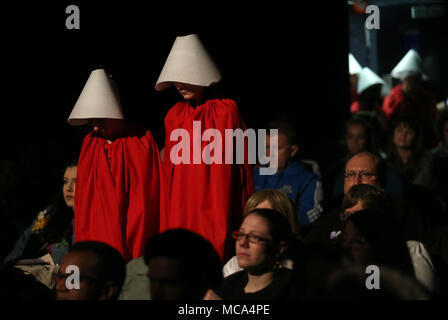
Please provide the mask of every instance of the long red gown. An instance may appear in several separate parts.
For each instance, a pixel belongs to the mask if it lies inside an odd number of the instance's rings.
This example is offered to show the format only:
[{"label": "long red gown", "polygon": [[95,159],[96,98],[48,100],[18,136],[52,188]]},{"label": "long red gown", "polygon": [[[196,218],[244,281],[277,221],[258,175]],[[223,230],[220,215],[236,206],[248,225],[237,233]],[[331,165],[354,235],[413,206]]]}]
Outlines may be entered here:
[{"label": "long red gown", "polygon": [[100,241],[110,245],[119,251],[126,261],[142,256],[144,252],[144,246],[149,237],[159,232],[159,224],[160,180],[161,164],[158,149],[155,141],[149,131],[138,125],[127,124],[126,134],[110,143],[93,132],[84,137],[78,164],[75,198],[75,242],[89,240]]},{"label": "long red gown", "polygon": [[[163,168],[164,172],[164,185],[165,189],[160,218],[160,231],[175,228],[184,228],[198,233],[211,242],[224,262],[233,255],[235,246],[231,236],[231,232],[238,229],[242,220],[242,213],[247,199],[253,192],[253,176],[252,169],[247,160],[247,143],[245,147],[245,154],[246,158],[244,164],[224,164],[225,149],[223,146],[223,164],[206,164],[200,159],[201,164],[193,164],[194,159],[193,146],[193,121],[201,121],[201,136],[204,131],[211,128],[218,129],[221,134],[224,143],[224,129],[233,129],[240,128],[246,131],[246,126],[240,117],[237,106],[233,100],[228,99],[216,100],[208,100],[203,104],[195,108],[185,101],[178,102],[170,109],[165,118],[165,127],[166,137]],[[187,130],[190,137],[190,164],[180,163],[175,165],[170,159],[171,150],[179,141],[169,141],[172,131],[181,128]],[[200,150],[210,142],[202,141]]]}]

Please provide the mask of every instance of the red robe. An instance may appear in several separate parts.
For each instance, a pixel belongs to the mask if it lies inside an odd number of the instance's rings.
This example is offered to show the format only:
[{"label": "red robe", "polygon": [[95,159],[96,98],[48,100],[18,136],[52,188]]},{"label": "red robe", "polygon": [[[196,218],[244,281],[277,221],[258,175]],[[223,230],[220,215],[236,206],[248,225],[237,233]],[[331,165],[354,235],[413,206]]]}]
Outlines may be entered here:
[{"label": "red robe", "polygon": [[[230,233],[238,229],[242,220],[242,213],[247,199],[253,192],[253,176],[252,169],[247,160],[247,143],[245,147],[245,164],[225,164],[224,129],[233,129],[240,128],[246,131],[246,127],[240,116],[235,102],[229,99],[222,100],[207,100],[204,104],[194,108],[186,101],[178,102],[170,109],[165,118],[165,126],[166,138],[163,164],[165,188],[165,198],[162,205],[160,220],[160,231],[175,228],[184,228],[198,233],[204,237],[212,243],[223,261],[233,256],[235,245]],[[201,121],[201,135],[207,129],[211,128],[218,129],[222,137],[223,164],[205,164],[200,157],[201,164],[193,164],[193,121]],[[170,141],[171,132],[179,128],[186,129],[190,136],[190,164],[174,164],[170,159],[171,150],[179,141]],[[201,149],[209,143],[209,141],[200,141]]]},{"label": "red robe", "polygon": [[430,92],[422,88],[419,97],[412,101],[404,95],[402,88],[402,84],[401,84],[394,87],[389,94],[384,98],[382,109],[387,119],[389,124],[393,122],[396,119],[402,116],[411,116],[420,121],[423,128],[423,130],[427,147],[430,147],[434,143],[433,127],[437,110],[435,98],[433,96]]},{"label": "red robe", "polygon": [[[361,106],[359,101],[355,101],[351,104],[350,109],[350,113],[353,114],[354,114],[360,111],[373,111],[371,110],[365,110],[361,109]],[[386,119],[386,116],[383,111],[380,105],[377,105],[374,110],[377,114],[381,116],[381,119]]]},{"label": "red robe", "polygon": [[127,124],[126,134],[110,143],[93,132],[87,135],[84,139],[79,157],[75,197],[75,242],[90,240],[100,241],[109,244],[120,252],[126,261],[142,256],[144,252],[144,246],[149,237],[157,233],[159,228],[160,173],[161,165],[157,145],[150,132],[140,126]]}]

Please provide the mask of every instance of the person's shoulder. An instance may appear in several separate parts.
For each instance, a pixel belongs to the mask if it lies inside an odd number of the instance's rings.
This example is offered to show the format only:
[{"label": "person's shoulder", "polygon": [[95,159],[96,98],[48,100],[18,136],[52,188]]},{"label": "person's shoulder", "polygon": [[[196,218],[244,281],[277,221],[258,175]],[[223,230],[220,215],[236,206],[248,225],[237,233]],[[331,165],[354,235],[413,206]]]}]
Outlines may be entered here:
[{"label": "person's shoulder", "polygon": [[232,99],[226,98],[222,98],[224,99],[213,99],[207,100],[204,104],[204,105],[211,106],[218,109],[218,110],[233,113],[238,113],[238,107],[235,101]]},{"label": "person's shoulder", "polygon": [[300,160],[296,160],[292,162],[288,168],[290,168],[291,169],[287,171],[292,175],[296,175],[301,176],[302,180],[307,181],[315,180],[319,180],[320,176],[315,172],[313,170],[309,165],[304,162]]},{"label": "person's shoulder", "polygon": [[401,84],[397,84],[399,85],[394,86],[391,90],[389,94],[390,95],[402,95],[403,91],[402,92],[403,85]]},{"label": "person's shoulder", "polygon": [[247,279],[247,271],[245,270],[240,270],[228,276],[223,279],[222,287],[226,287],[234,284],[238,282],[243,281],[246,279]]},{"label": "person's shoulder", "polygon": [[399,101],[403,99],[402,83],[392,88],[388,95],[385,97],[384,102],[386,103],[390,103]]}]

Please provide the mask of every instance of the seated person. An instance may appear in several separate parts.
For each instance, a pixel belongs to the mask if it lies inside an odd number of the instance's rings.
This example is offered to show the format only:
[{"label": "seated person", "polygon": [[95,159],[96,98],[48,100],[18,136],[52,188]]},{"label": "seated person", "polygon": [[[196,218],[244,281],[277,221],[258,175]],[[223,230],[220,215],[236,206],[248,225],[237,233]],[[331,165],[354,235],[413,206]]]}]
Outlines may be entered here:
[{"label": "seated person", "polygon": [[[387,173],[385,162],[377,155],[367,151],[361,151],[354,154],[347,160],[342,177],[343,188],[342,186],[343,197],[345,196],[353,186],[360,184],[366,184],[378,186],[391,185],[395,186],[395,190],[401,190],[401,185],[399,176],[393,178]],[[330,232],[335,230],[334,226],[339,224],[341,220],[339,215],[342,198],[330,208],[327,211],[323,216],[313,227],[304,239],[305,243],[315,242],[326,243],[330,240],[329,236]],[[396,195],[393,191],[389,193]]]},{"label": "seated person", "polygon": [[[322,212],[321,202],[323,198],[320,176],[309,169],[307,165],[300,160],[293,160],[298,152],[299,148],[296,142],[296,135],[294,131],[294,127],[286,119],[282,119],[270,123],[270,129],[278,129],[278,170],[276,174],[272,175],[260,175],[260,168],[256,168],[254,172],[254,186],[256,191],[267,189],[276,189],[284,191],[292,201],[296,207],[296,213],[303,232],[306,233],[306,229],[320,217]],[[267,136],[267,153],[269,153],[270,147],[270,136]]]},{"label": "seated person", "polygon": [[144,259],[148,267],[148,271],[150,298],[153,300],[201,300],[204,296],[207,290],[218,286],[222,283],[221,262],[220,257],[210,242],[198,234],[185,229],[170,229],[154,236],[146,244]]},{"label": "seated person", "polygon": [[[273,209],[283,214],[288,220],[291,226],[293,233],[297,236],[297,240],[301,239],[299,224],[297,220],[297,216],[295,214],[293,205],[291,201],[285,193],[279,190],[262,190],[255,193],[250,197],[246,203],[244,214],[245,215],[257,208],[260,209]],[[224,278],[243,269],[238,264],[236,255],[234,256],[223,266],[223,272]],[[288,259],[281,261],[281,265],[286,268],[293,269],[293,262]]]},{"label": "seated person", "polygon": [[288,251],[290,242],[293,236],[289,222],[283,214],[271,209],[255,209],[246,215],[239,230],[234,232],[238,265],[244,269],[224,279],[223,284],[214,290],[208,290],[205,300],[266,300],[291,299],[295,297],[294,286],[292,285],[293,275],[291,270],[281,267],[280,262],[286,258],[293,258]]},{"label": "seated person", "polygon": [[[126,269],[124,260],[119,252],[110,246],[104,243],[94,241],[76,242],[70,249],[68,254],[64,257],[58,274],[56,278],[56,296],[58,300],[116,300],[118,297],[124,282]],[[76,287],[76,275],[79,275],[79,288]],[[79,269],[79,273],[73,270],[68,266],[75,266]],[[75,287],[68,287],[67,282]]]},{"label": "seated person", "polygon": [[63,183],[60,196],[58,195],[53,204],[41,211],[33,222],[23,233],[16,243],[13,249],[5,259],[4,264],[13,265],[20,259],[37,259],[49,253],[54,263],[60,265],[62,259],[67,252],[69,247],[73,242],[73,214],[77,168],[76,162],[71,162],[65,169],[63,177]]},{"label": "seated person", "polygon": [[387,157],[387,161],[390,167],[398,171],[409,185],[418,185],[430,189],[433,187],[432,169],[432,154],[428,151],[424,151],[423,146],[423,134],[418,120],[406,117],[397,119],[392,125],[389,140],[389,148]]},{"label": "seated person", "polygon": [[333,272],[326,283],[324,290],[321,291],[318,299],[331,300],[423,300],[428,300],[431,298],[424,288],[423,288],[410,277],[401,273],[397,270],[386,266],[381,266],[378,282],[380,283],[380,290],[369,290],[366,286],[366,271],[356,266],[345,266]]},{"label": "seated person", "polygon": [[325,173],[324,178],[323,176],[325,197],[329,196],[326,202],[336,197],[341,194],[344,187],[344,181],[343,179],[345,167],[348,159],[353,155],[364,150],[370,151],[374,149],[375,144],[373,131],[369,123],[364,118],[354,115],[346,121],[344,128],[344,135],[341,143],[344,147],[344,154],[340,156],[340,158],[333,162]]},{"label": "seated person", "polygon": [[[358,202],[357,206],[359,209],[352,213],[348,213],[343,225],[340,240],[342,248],[350,262],[364,270],[368,265],[384,266],[392,268],[417,281],[431,293],[434,289],[434,277],[432,263],[423,245],[414,241],[406,241],[397,220],[388,212],[378,210],[364,209],[362,205]],[[354,207],[350,210],[355,210]]]}]

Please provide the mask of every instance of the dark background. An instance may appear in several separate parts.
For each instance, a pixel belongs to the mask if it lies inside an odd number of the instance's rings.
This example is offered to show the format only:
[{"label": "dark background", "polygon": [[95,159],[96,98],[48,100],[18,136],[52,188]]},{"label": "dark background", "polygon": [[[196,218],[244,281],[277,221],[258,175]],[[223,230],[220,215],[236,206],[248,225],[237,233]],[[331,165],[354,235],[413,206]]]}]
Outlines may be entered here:
[{"label": "dark background", "polygon": [[[138,122],[151,130],[161,147],[164,141],[163,120],[167,111],[179,97],[174,91],[156,92],[154,86],[176,36],[189,33],[197,33],[223,73],[222,85],[230,98],[235,99],[249,127],[266,128],[267,122],[279,113],[288,113],[298,126],[303,154],[322,162],[326,159],[326,153],[334,147],[335,132],[343,120],[348,99],[347,58],[347,11],[344,3],[327,5],[304,3],[297,6],[290,2],[248,2],[219,4],[187,2],[182,3],[149,1],[145,4],[135,1],[116,3],[107,1],[82,3],[75,1],[60,1],[60,4],[30,3],[3,6],[1,21],[2,56],[1,60],[2,94],[1,136],[3,143],[1,157],[4,169],[3,198],[7,198],[2,214],[25,225],[50,202],[60,186],[62,171],[67,161],[78,152],[84,135],[89,132],[88,127],[70,127],[66,121],[91,71],[96,68],[105,68],[113,77],[118,87],[126,116],[129,120]],[[79,5],[80,13],[80,30],[69,30],[65,28],[66,7],[71,4]]]},{"label": "dark background", "polygon": [[[112,75],[117,84],[127,120],[138,122],[150,130],[162,148],[164,139],[163,120],[166,113],[179,97],[173,90],[155,91],[154,86],[176,36],[191,33],[197,33],[222,72],[222,85],[229,97],[235,99],[248,127],[265,128],[269,120],[282,113],[287,113],[297,126],[301,157],[316,160],[323,169],[336,159],[343,125],[349,114],[349,81],[348,77],[349,27],[356,28],[367,16],[358,16],[357,24],[348,20],[351,10],[346,1],[229,1],[219,5],[209,1],[198,2],[148,1],[122,1],[118,3],[107,1],[58,1],[58,4],[27,2],[2,4],[0,20],[0,39],[1,43],[0,74],[2,78],[0,130],[2,145],[0,159],[1,218],[5,222],[4,233],[10,233],[14,239],[53,198],[60,189],[63,170],[67,162],[79,152],[83,136],[89,132],[88,127],[70,127],[66,121],[92,69],[103,68]],[[68,30],[65,26],[67,6],[74,4],[80,8],[80,30]],[[394,58],[403,56],[406,52],[401,50],[394,53]],[[350,48],[351,51],[362,51],[362,47]],[[4,244],[2,250],[7,253],[9,244]],[[368,64],[361,55],[360,62],[364,65]]]}]

